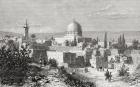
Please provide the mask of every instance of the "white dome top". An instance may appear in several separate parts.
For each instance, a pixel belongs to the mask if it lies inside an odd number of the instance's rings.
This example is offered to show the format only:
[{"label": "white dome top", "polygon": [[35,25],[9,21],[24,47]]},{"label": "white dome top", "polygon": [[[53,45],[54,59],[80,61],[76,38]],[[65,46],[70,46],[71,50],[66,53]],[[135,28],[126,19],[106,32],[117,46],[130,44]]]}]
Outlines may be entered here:
[{"label": "white dome top", "polygon": [[69,24],[67,30],[67,34],[74,34],[80,36],[82,36],[82,31],[81,26],[78,22],[74,21],[73,22]]}]

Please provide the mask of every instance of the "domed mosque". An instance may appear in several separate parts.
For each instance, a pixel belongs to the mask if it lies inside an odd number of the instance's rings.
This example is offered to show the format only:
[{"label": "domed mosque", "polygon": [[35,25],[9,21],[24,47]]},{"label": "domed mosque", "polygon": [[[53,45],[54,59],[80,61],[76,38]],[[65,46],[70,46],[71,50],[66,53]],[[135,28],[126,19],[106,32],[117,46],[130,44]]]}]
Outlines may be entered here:
[{"label": "domed mosque", "polygon": [[67,32],[68,37],[69,35],[72,36],[82,36],[82,28],[80,24],[74,20],[71,24],[68,25]]},{"label": "domed mosque", "polygon": [[80,25],[81,24],[76,21],[74,19],[73,22],[68,25],[65,36],[63,37],[59,37],[55,38],[55,40],[56,44],[64,46],[66,46],[66,42],[72,43],[75,42],[76,44],[84,41],[88,40],[88,41],[92,39],[90,38],[84,38],[82,35],[82,26]]}]

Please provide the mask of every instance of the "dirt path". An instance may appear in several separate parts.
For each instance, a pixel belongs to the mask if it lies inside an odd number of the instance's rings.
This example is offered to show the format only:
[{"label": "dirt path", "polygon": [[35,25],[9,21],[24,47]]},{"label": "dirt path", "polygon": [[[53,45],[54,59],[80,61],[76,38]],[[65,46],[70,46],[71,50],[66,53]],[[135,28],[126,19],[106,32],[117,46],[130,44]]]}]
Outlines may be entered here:
[{"label": "dirt path", "polygon": [[[106,81],[105,78],[104,73],[106,72],[100,72],[95,69],[91,68],[90,67],[89,72],[85,73],[81,72],[83,73],[80,73],[81,75],[89,79],[89,81],[94,82],[95,82],[97,87],[135,87],[133,86],[128,86],[130,85],[120,80],[120,78],[115,76],[116,75],[113,75],[112,80],[111,82]],[[51,79],[52,79],[54,80],[50,83],[52,84],[46,84],[46,86],[44,87],[53,87],[51,86],[56,87],[68,87],[64,84],[66,83],[61,82],[59,79],[55,78],[51,75],[49,75]]]},{"label": "dirt path", "polygon": [[97,87],[132,87],[128,85],[130,84],[124,83],[126,82],[121,81],[119,77],[114,77],[113,75],[112,80],[113,81],[109,82],[105,80],[104,72],[100,72],[94,69],[90,69],[88,73],[80,73],[83,75],[89,78],[91,80],[89,81],[95,82]]}]

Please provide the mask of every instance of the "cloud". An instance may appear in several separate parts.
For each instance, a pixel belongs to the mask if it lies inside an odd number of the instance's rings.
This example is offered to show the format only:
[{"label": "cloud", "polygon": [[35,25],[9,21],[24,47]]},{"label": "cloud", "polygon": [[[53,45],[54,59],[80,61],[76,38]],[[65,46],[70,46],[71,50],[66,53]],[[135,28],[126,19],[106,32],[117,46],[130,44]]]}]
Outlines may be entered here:
[{"label": "cloud", "polygon": [[99,12],[102,11],[106,11],[114,7],[113,6],[112,4],[108,4],[107,6],[100,9]]},{"label": "cloud", "polygon": [[[101,26],[101,24],[105,26],[112,25],[115,29],[116,27],[116,23],[118,23],[117,21],[121,24],[125,24],[123,25],[128,26],[128,22],[132,22],[132,20],[136,20],[132,23],[130,23],[131,26],[135,25],[136,26],[138,24],[139,20],[138,18],[133,18],[134,15],[137,14],[137,17],[140,17],[140,4],[140,0],[59,0],[61,1],[55,0],[36,0],[38,1],[30,0],[12,0],[14,1],[6,0],[0,0],[0,23],[1,29],[9,31],[18,32],[24,33],[24,30],[22,26],[25,22],[25,18],[29,20],[30,27],[30,31],[37,32],[51,32],[58,31],[56,32],[65,31],[66,27],[73,17],[75,17],[82,26],[85,26],[85,29],[89,30],[89,29],[93,30],[95,25],[99,28],[94,30],[102,29],[104,30],[105,28]],[[34,27],[30,24],[41,24],[41,26],[34,26]],[[16,28],[12,28],[18,26],[21,25],[21,27]],[[117,24],[118,28],[122,26]],[[119,20],[114,20],[116,19],[120,19]]]},{"label": "cloud", "polygon": [[108,4],[108,5],[102,8],[96,12],[96,15],[101,16],[103,16],[111,18],[116,18],[114,19],[121,18],[126,18],[132,15],[135,15],[134,10],[131,8],[126,8],[128,7],[124,8],[121,8],[111,4]]},{"label": "cloud", "polygon": [[56,32],[53,28],[46,26],[42,27],[31,27],[30,30],[32,33],[51,33]]}]

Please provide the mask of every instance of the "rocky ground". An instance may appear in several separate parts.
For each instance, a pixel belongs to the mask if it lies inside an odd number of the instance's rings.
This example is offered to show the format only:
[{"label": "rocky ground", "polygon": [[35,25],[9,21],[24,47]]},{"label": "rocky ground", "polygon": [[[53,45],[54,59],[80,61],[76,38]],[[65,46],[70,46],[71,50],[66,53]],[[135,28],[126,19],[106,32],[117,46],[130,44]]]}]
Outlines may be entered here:
[{"label": "rocky ground", "polygon": [[23,87],[95,87],[95,84],[90,82],[84,82],[78,79],[81,79],[79,78],[75,78],[75,76],[66,72],[67,71],[63,71],[60,69],[49,69],[49,70],[45,67],[42,68],[44,69],[40,72],[41,76],[37,76],[35,77],[39,80],[37,81],[31,81],[33,80],[29,78],[27,82]]},{"label": "rocky ground", "polygon": [[[111,82],[105,80],[105,76],[104,75],[105,71],[97,71],[96,69],[92,68],[88,68],[88,72],[84,73],[86,72],[81,72],[74,74],[71,75],[74,76],[80,80],[75,80],[75,78],[73,79],[69,73],[66,77],[66,75],[61,75],[64,73],[60,73],[58,69],[51,69],[49,70],[45,67],[44,66],[42,72],[41,70],[41,75],[44,75],[42,76],[43,77],[39,76],[36,78],[39,79],[36,83],[34,80],[34,82],[29,78],[27,82],[23,87],[95,87],[95,85],[89,86],[91,85],[88,85],[92,83],[82,82],[82,80],[83,80],[91,82],[96,84],[96,87],[140,87],[140,79],[133,77],[135,78],[131,79],[133,81],[130,81],[130,77],[129,80],[129,82],[125,82],[123,78],[117,76],[115,71],[111,70],[108,71],[112,72],[112,77],[113,75]],[[3,86],[4,85],[0,86],[1,87],[17,87],[15,86],[7,86],[5,85]]]},{"label": "rocky ground", "polygon": [[58,73],[58,69],[53,69],[49,70],[45,67],[43,67],[41,72],[39,74],[35,75],[35,79],[34,76],[27,77],[29,78],[27,79],[25,84],[23,86],[19,86],[11,85],[13,86],[4,85],[0,85],[0,87],[71,87],[67,85],[66,85],[64,81],[63,82],[62,78],[60,78]]},{"label": "rocky ground", "polygon": [[31,81],[33,80],[29,78],[27,84],[26,84],[22,87],[68,87],[61,79],[60,77],[59,79],[58,69],[50,69],[52,70],[44,69],[47,67],[43,67],[43,69],[40,74],[44,77],[38,76],[37,77],[38,81],[37,82],[33,81]]}]

